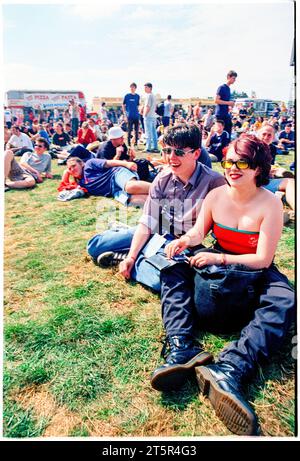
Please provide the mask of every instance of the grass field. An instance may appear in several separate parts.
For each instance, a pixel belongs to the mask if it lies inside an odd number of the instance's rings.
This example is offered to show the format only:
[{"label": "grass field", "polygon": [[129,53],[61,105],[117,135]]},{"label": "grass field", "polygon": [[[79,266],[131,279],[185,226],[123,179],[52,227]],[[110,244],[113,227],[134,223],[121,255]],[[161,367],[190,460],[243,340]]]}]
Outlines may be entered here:
[{"label": "grass field", "polygon": [[[199,395],[196,383],[191,381],[179,392],[162,395],[151,388],[149,378],[151,371],[161,362],[159,357],[163,335],[159,297],[136,283],[126,282],[112,269],[103,270],[95,266],[86,254],[86,242],[97,230],[105,229],[108,223],[122,218],[124,207],[117,205],[119,216],[112,212],[117,203],[110,199],[93,197],[64,203],[56,201],[56,190],[62,169],[52,162],[56,180],[48,180],[31,191],[10,191],[5,194],[5,295],[4,424],[4,437],[92,437],[225,436],[231,434],[215,415],[208,401]],[[259,370],[257,379],[247,390],[248,396],[257,411],[264,436],[293,436],[295,428],[294,362],[291,356],[293,332],[269,365]],[[275,260],[279,267],[293,283],[294,271],[294,223],[290,222],[284,229]],[[206,349],[217,354],[232,337],[204,333],[203,340]],[[138,208],[128,208],[128,224],[135,224],[141,212]],[[292,161],[292,155],[277,157],[283,167]]]}]

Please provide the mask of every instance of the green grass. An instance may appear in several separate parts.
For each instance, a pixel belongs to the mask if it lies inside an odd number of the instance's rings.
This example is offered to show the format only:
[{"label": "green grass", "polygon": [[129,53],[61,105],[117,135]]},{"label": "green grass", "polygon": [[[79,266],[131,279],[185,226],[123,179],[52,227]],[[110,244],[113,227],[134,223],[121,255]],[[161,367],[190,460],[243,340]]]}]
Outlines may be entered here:
[{"label": "green grass", "polygon": [[[119,436],[214,436],[230,434],[214,413],[206,399],[200,398],[196,382],[190,382],[179,392],[162,395],[152,390],[148,379],[152,371],[162,361],[159,356],[163,334],[159,297],[136,283],[127,283],[119,277],[114,269],[102,270],[95,266],[86,255],[86,242],[97,231],[105,230],[110,222],[122,221],[126,209],[110,199],[96,197],[64,203],[56,201],[58,179],[47,182],[30,191],[10,191],[5,194],[5,336],[4,345],[5,353],[3,383],[4,391],[4,435],[8,437],[27,438],[57,434],[72,437]],[[265,435],[278,436],[293,436],[295,427],[294,392],[294,362],[290,355],[291,343],[291,337],[270,363],[261,369],[257,378],[247,389],[249,398],[255,406]],[[275,260],[281,270],[294,282],[294,223],[284,227]],[[217,355],[229,341],[237,337],[204,333],[203,340],[206,349]],[[128,209],[128,225],[135,225],[142,211],[133,207]],[[279,163],[288,165],[293,159],[291,155],[279,157]],[[54,165],[54,173],[61,174],[62,168]]]}]

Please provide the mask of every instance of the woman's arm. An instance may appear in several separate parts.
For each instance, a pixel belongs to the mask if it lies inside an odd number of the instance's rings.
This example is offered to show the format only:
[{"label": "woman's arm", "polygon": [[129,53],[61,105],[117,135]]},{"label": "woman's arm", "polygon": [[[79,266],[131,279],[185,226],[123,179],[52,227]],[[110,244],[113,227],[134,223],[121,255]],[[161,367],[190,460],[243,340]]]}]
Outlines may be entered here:
[{"label": "woman's arm", "polygon": [[227,265],[232,264],[242,264],[247,266],[252,269],[260,269],[269,267],[273,260],[282,231],[283,223],[283,209],[281,201],[272,196],[265,205],[265,213],[261,223],[257,250],[255,254],[232,255],[230,254],[217,254],[202,252],[190,258],[190,264],[199,267],[209,264],[223,264]]}]

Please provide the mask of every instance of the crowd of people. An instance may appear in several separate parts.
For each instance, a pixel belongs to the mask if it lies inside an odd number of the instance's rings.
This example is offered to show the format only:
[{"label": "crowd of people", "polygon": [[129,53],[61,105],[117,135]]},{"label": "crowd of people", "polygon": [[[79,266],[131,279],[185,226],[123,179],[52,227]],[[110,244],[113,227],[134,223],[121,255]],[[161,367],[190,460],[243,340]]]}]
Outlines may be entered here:
[{"label": "crowd of people", "polygon": [[[150,379],[153,389],[163,392],[179,389],[192,374],[196,375],[200,391],[207,395],[218,416],[233,433],[244,435],[259,435],[259,423],[254,410],[243,394],[242,385],[252,379],[259,366],[265,363],[281,346],[294,319],[294,293],[287,279],[275,266],[273,260],[283,227],[283,206],[277,192],[284,194],[288,207],[294,209],[295,190],[293,174],[294,164],[286,171],[276,165],[276,156],[295,148],[295,128],[293,115],[280,111],[263,118],[256,115],[252,103],[237,108],[231,97],[230,87],[237,78],[237,72],[229,71],[225,83],[216,90],[215,111],[210,108],[204,112],[199,103],[185,111],[176,108],[170,95],[158,105],[151,82],[145,83],[143,99],[137,92],[137,85],[133,82],[124,98],[119,118],[113,123],[103,102],[97,121],[93,119],[74,100],[62,114],[55,112],[53,125],[49,120],[35,119],[23,125],[5,123],[5,190],[33,187],[45,178],[52,179],[51,164],[53,160],[66,165],[59,187],[58,200],[65,201],[90,195],[112,197],[125,205],[131,203],[145,205],[138,224],[134,229],[122,224],[92,237],[87,244],[87,250],[95,264],[103,268],[119,264],[119,273],[126,279],[132,279],[161,294],[162,317],[166,338],[162,354],[166,361],[153,371]],[[197,339],[199,329],[217,332],[241,331],[239,339],[228,344],[215,363],[212,354],[204,350]],[[202,242],[210,232],[215,243],[207,249]],[[214,162],[220,162],[224,176],[214,169]],[[149,162],[154,166],[154,174],[148,174]],[[142,147],[145,159],[136,158]]]}]

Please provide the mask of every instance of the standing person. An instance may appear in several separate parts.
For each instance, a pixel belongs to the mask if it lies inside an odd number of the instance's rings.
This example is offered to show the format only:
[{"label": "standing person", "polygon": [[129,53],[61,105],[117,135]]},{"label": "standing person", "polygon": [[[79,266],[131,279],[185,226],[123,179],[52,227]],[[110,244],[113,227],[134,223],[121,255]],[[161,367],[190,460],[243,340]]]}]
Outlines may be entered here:
[{"label": "standing person", "polygon": [[[173,389],[183,384],[199,362],[209,361],[213,358],[195,345],[195,334],[199,328],[217,333],[241,331],[240,337],[226,345],[215,363],[195,368],[200,391],[208,397],[218,416],[231,432],[241,435],[258,435],[259,427],[256,414],[243,395],[242,384],[250,382],[260,366],[267,362],[275,352],[279,351],[295,317],[295,297],[286,277],[279,272],[273,261],[283,224],[283,211],[281,201],[260,186],[267,184],[271,166],[268,146],[253,135],[243,135],[231,144],[222,163],[227,184],[211,191],[205,198],[195,226],[179,239],[172,242],[165,249],[167,257],[171,260],[183,251],[192,251],[191,256],[186,256],[187,262],[176,264],[161,273],[162,314],[170,350],[165,363],[154,371],[151,378],[152,387],[160,391]],[[199,246],[212,228],[216,241],[214,252],[202,247],[199,252]]]},{"label": "standing person", "polygon": [[164,113],[162,118],[162,122],[164,127],[168,127],[169,126],[171,117],[174,111],[174,107],[172,103],[171,102],[171,95],[168,95],[166,100],[164,102]]},{"label": "standing person", "polygon": [[130,86],[130,93],[127,93],[124,98],[122,107],[124,115],[126,116],[128,124],[128,146],[132,145],[131,144],[131,133],[134,126],[135,132],[135,141],[134,145],[137,145],[138,141],[139,129],[139,112],[140,96],[136,92],[137,84],[133,82]]},{"label": "standing person", "polygon": [[143,111],[144,124],[145,128],[146,144],[146,152],[155,152],[159,153],[158,146],[158,141],[156,129],[156,124],[157,118],[155,110],[156,110],[156,101],[155,97],[152,92],[152,84],[148,82],[144,86],[145,91],[146,95],[145,100]]},{"label": "standing person", "polygon": [[10,109],[6,106],[4,106],[4,122],[6,125],[8,129],[10,129],[12,125],[12,114]]},{"label": "standing person", "polygon": [[102,102],[100,110],[100,116],[101,120],[106,122],[108,119],[108,114],[107,110],[105,106],[106,106],[106,103],[104,102]]},{"label": "standing person", "polygon": [[75,136],[77,134],[79,125],[79,107],[76,102],[72,99],[71,101],[70,99],[70,105],[69,107],[71,119],[72,130]]},{"label": "standing person", "polygon": [[198,101],[194,107],[193,109],[193,113],[194,121],[199,122],[201,118],[201,114],[202,110],[200,102]]},{"label": "standing person", "polygon": [[83,123],[86,119],[86,116],[85,109],[81,104],[78,105],[79,109],[79,113],[80,125],[81,127]]},{"label": "standing person", "polygon": [[227,82],[219,87],[215,98],[216,109],[215,114],[217,119],[220,119],[224,121],[225,127],[224,125],[225,130],[229,135],[229,140],[231,137],[231,132],[232,126],[231,117],[229,111],[229,107],[233,107],[235,103],[234,101],[230,100],[231,96],[230,87],[235,81],[237,77],[237,73],[231,69],[227,75]]}]

